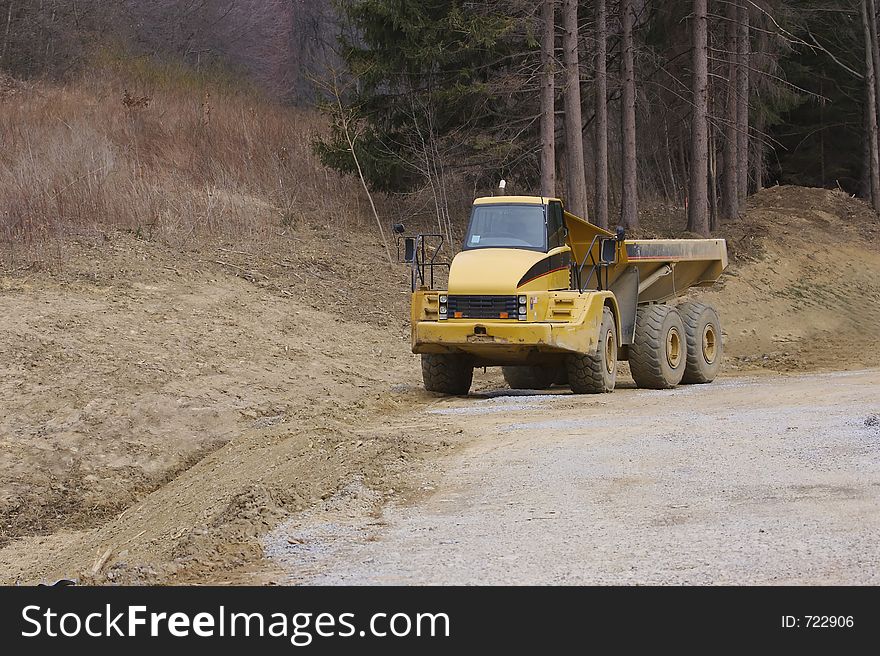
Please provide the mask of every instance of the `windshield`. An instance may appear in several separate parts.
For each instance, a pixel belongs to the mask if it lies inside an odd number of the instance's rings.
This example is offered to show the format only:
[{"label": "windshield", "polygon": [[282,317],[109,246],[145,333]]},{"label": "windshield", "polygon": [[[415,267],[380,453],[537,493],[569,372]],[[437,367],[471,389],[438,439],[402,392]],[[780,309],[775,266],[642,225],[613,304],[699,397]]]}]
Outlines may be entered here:
[{"label": "windshield", "polygon": [[474,206],[464,248],[469,249],[493,247],[522,248],[543,251],[547,250],[544,207],[540,205],[480,205]]}]

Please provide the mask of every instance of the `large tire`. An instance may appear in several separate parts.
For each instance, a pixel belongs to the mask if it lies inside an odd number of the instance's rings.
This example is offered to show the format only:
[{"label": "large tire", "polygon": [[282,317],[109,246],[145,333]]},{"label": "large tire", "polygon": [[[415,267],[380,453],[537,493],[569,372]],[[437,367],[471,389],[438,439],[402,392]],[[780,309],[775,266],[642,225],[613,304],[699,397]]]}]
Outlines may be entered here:
[{"label": "large tire", "polygon": [[473,366],[471,362],[466,356],[454,354],[422,354],[422,372],[425,389],[429,391],[452,395],[466,395],[471,387],[473,376]]},{"label": "large tire", "polygon": [[556,368],[556,375],[554,383],[558,385],[568,385],[569,381],[567,367],[567,363],[563,364],[563,365]]},{"label": "large tire", "polygon": [[684,322],[687,345],[687,360],[682,382],[688,384],[699,384],[712,382],[720,371],[723,352],[720,322],[717,312],[711,305],[697,302],[686,302],[679,306],[678,310]]},{"label": "large tire", "polygon": [[522,389],[543,390],[550,388],[557,378],[558,372],[557,367],[545,366],[503,366],[502,371],[505,380],[511,389],[524,390]]},{"label": "large tire", "polygon": [[632,375],[638,387],[652,389],[666,389],[674,387],[681,381],[684,374],[687,360],[687,348],[685,328],[682,318],[676,309],[667,305],[656,304],[640,307],[637,312],[634,342],[629,348],[629,363]]},{"label": "large tire", "polygon": [[612,392],[615,388],[617,369],[617,333],[615,320],[610,309],[606,306],[603,311],[603,318],[600,326],[599,337],[596,352],[589,354],[570,354],[567,359],[567,368],[569,384],[573,392],[577,394],[591,394]]}]

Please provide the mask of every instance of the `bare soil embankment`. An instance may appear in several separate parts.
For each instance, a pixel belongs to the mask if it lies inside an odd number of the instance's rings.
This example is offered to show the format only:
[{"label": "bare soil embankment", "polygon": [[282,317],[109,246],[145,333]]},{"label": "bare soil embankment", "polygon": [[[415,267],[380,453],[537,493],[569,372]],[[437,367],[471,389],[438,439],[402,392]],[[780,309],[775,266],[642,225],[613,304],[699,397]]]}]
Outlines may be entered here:
[{"label": "bare soil embankment", "polygon": [[720,308],[725,336],[726,372],[764,368],[786,372],[846,370],[880,366],[880,222],[877,215],[864,203],[841,192],[797,187],[774,187],[750,197],[747,215],[729,230],[728,241],[735,259],[717,287],[693,291]]},{"label": "bare soil embankment", "polygon": [[[404,487],[397,477],[426,453],[445,446],[442,431],[424,435],[408,428],[385,431],[381,428],[426,395],[417,388],[418,365],[405,343],[408,293],[404,273],[383,263],[380,250],[356,237],[328,243],[307,231],[283,240],[275,252],[254,254],[223,248],[176,254],[159,245],[119,235],[95,247],[71,244],[60,272],[19,271],[0,278],[0,395],[5,399],[0,415],[0,539],[11,544],[0,554],[6,582],[88,574],[98,580],[212,580],[260,555],[254,538],[288,512],[304,508],[356,478],[383,495]],[[337,257],[339,246],[361,253],[352,260]]]}]

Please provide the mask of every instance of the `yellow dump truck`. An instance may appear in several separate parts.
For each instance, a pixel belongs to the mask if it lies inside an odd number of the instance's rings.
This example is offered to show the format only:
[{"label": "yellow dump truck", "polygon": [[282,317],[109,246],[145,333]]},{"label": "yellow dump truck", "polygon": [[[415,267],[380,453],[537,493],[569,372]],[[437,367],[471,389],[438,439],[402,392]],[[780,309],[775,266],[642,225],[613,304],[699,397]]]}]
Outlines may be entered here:
[{"label": "yellow dump truck", "polygon": [[434,268],[440,266],[430,245],[431,234],[405,238],[405,260],[411,265],[413,295],[411,305],[412,351],[421,355],[425,389],[458,396],[470,391],[474,367],[501,366],[507,383],[514,389],[545,389],[554,384],[568,384],[574,393],[600,393],[614,390],[619,360],[628,361],[637,386],[661,390],[683,383],[710,383],[719,371],[723,352],[718,313],[709,305],[690,301],[676,306],[664,303],[690,287],[713,284],[728,264],[725,240],[626,239],[622,230],[610,233],[566,211],[560,199],[529,196],[492,196],[475,200],[463,247],[448,266],[448,289],[434,289]]}]

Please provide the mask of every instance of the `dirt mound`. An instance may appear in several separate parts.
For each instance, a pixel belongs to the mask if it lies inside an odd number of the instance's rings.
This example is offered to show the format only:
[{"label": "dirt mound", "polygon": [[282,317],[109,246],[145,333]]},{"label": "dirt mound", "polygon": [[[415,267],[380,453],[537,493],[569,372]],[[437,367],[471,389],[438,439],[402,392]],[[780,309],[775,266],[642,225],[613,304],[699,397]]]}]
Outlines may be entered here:
[{"label": "dirt mound", "polygon": [[774,187],[751,197],[745,217],[726,230],[733,263],[716,287],[692,292],[718,305],[725,330],[726,369],[767,368],[780,371],[840,370],[880,366],[880,251],[880,221],[877,214],[863,202],[838,191],[792,187]]}]

